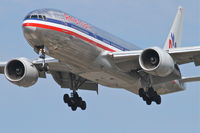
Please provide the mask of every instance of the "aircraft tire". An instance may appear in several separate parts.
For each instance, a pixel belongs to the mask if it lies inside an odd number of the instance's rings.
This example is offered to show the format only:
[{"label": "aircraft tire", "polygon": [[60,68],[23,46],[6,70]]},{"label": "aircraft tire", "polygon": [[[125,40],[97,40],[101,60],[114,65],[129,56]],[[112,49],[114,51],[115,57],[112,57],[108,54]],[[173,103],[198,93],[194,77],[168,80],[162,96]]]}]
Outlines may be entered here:
[{"label": "aircraft tire", "polygon": [[72,111],[76,111],[77,107],[76,105],[72,105],[71,107]]},{"label": "aircraft tire", "polygon": [[65,94],[63,97],[64,103],[69,103],[70,99],[70,98],[68,94]]},{"label": "aircraft tire", "polygon": [[152,102],[150,98],[147,98],[146,103],[147,105],[151,105]]},{"label": "aircraft tire", "polygon": [[82,101],[81,104],[80,108],[83,110],[85,110],[87,105],[86,106],[86,102],[84,101]]},{"label": "aircraft tire", "polygon": [[143,88],[140,88],[138,93],[139,93],[140,98],[141,97],[144,97],[145,96],[145,92]]},{"label": "aircraft tire", "polygon": [[161,104],[161,96],[159,95],[158,94],[155,101],[157,105],[158,103],[158,105]]}]

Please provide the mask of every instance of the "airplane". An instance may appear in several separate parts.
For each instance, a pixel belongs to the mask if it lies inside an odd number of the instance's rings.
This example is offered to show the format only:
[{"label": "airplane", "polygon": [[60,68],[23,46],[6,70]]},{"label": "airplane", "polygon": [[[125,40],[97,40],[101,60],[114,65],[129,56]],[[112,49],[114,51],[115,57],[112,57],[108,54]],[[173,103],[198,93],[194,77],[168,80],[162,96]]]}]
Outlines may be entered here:
[{"label": "airplane", "polygon": [[78,95],[78,89],[94,91],[98,92],[98,84],[113,88],[122,88],[135,94],[138,95],[149,105],[154,101],[157,105],[161,104],[161,95],[182,91],[186,89],[185,83],[200,81],[200,77],[182,77],[179,65],[194,62],[195,66],[200,66],[200,46],[188,47],[181,47],[181,37],[183,22],[184,9],[179,7],[173,23],[163,48],[153,47],[142,49],[119,38],[69,14],[55,9],[41,9],[32,11],[24,18],[22,26],[24,36],[28,43],[38,55],[38,58],[34,59],[28,59],[24,57],[12,59],[4,62],[0,62],[0,73],[5,75],[7,80],[16,85],[23,87],[28,87],[32,86],[37,82],[39,78],[46,78],[46,74],[50,74],[58,85],[62,88],[69,88],[73,93],[63,95],[64,104],[65,102],[74,112],[78,108],[85,110],[87,106],[85,101]]}]

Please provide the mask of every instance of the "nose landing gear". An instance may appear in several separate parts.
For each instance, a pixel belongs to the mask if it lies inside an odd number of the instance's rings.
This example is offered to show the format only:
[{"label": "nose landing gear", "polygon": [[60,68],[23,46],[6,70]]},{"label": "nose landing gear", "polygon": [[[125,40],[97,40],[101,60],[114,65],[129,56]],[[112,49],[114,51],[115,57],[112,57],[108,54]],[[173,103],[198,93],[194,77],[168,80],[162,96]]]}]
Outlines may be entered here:
[{"label": "nose landing gear", "polygon": [[45,71],[49,70],[48,69],[47,65],[45,61],[46,57],[46,52],[44,47],[43,47],[39,49],[39,54],[40,54],[39,58],[41,58],[43,60],[42,69]]},{"label": "nose landing gear", "polygon": [[154,91],[154,90],[151,86],[150,89],[149,87],[147,91],[146,91],[142,88],[139,89],[139,96],[142,97],[143,100],[147,102],[146,103],[147,105],[151,105],[151,104],[153,101],[157,104],[161,104],[161,96],[156,93],[158,92]]},{"label": "nose landing gear", "polygon": [[46,50],[43,44],[42,46],[40,46],[34,47],[34,51],[37,53],[38,53],[40,60],[41,58],[43,62],[42,63],[39,68],[41,72],[42,71],[47,72],[49,70],[48,65],[48,63],[47,65],[45,58],[46,60]]}]

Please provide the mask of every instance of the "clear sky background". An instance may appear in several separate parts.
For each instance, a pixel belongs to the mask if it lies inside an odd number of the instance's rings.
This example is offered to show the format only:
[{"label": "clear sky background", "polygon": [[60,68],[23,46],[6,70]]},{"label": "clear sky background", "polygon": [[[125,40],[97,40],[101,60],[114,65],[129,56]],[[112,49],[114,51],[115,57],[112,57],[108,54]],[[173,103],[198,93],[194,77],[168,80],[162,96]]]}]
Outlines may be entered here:
[{"label": "clear sky background", "polygon": [[[3,75],[0,78],[0,133],[65,133],[69,132],[78,133],[105,133],[109,132],[116,133],[131,133],[136,132],[144,133],[148,132],[161,133],[200,133],[200,83],[190,83],[187,90],[182,92],[162,96],[162,104],[159,106],[154,103],[149,107],[136,95],[124,90],[108,88],[100,85],[99,96],[95,92],[83,91],[79,91],[80,95],[86,100],[88,106],[86,111],[78,110],[74,112],[64,104],[62,98],[65,93],[69,93],[71,91],[61,89],[53,80],[51,76],[46,79],[40,79],[37,84],[29,88],[24,88],[18,87],[8,82]],[[200,45],[200,4],[199,0],[0,0],[0,46],[0,61],[8,60],[17,57],[22,57],[34,58],[38,57],[24,39],[21,26],[24,16],[30,11],[41,8],[55,8],[69,13],[94,25],[135,44],[142,48],[150,47],[156,45],[162,47],[164,43],[178,7],[180,5],[185,8],[185,16],[182,46],[189,46]],[[184,76],[200,75],[200,68],[190,64],[181,67]]]}]

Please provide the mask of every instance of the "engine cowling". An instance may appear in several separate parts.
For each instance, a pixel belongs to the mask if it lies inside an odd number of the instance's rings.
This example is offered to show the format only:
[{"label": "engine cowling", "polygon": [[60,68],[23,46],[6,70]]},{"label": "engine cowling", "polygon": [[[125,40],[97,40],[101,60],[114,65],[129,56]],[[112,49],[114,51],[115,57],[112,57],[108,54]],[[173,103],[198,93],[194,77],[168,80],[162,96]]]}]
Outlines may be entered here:
[{"label": "engine cowling", "polygon": [[31,62],[31,61],[25,58],[20,58],[18,59],[14,59],[8,62],[4,69],[4,72],[5,76],[10,82],[19,86],[28,87],[33,85],[37,82],[39,75],[37,68]]},{"label": "engine cowling", "polygon": [[165,77],[172,73],[174,69],[174,61],[170,55],[165,51],[157,47],[152,47],[154,48],[149,48],[143,51],[140,56],[139,59],[139,63],[141,67],[144,71],[148,73],[156,76]]}]

